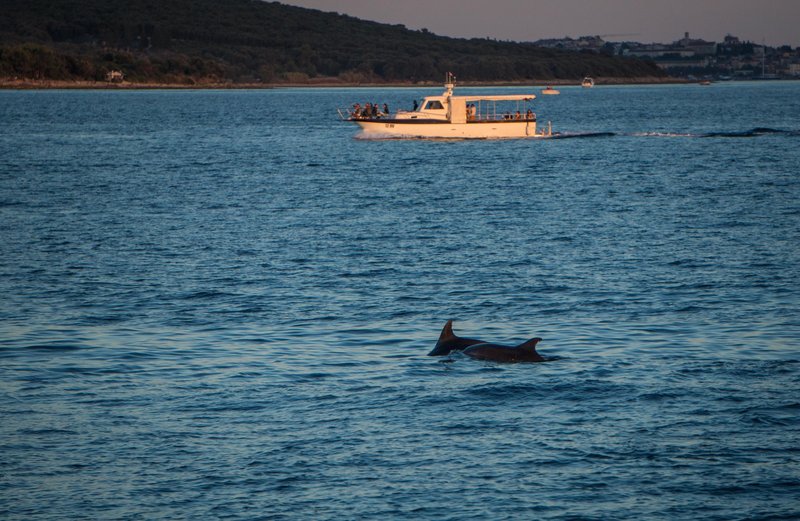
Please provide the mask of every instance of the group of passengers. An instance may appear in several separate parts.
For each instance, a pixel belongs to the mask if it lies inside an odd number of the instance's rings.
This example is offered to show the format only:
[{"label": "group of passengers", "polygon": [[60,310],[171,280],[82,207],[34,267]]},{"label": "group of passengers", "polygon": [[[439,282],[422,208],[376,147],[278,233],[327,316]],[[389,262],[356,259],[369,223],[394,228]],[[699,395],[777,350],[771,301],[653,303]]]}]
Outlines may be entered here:
[{"label": "group of passengers", "polygon": [[390,113],[387,102],[383,104],[382,111],[378,103],[371,103],[367,102],[363,107],[359,103],[355,103],[351,112],[352,117],[358,119],[378,119],[384,117],[388,117]]},{"label": "group of passengers", "polygon": [[[502,117],[503,120],[536,121],[536,114],[530,109],[528,109],[523,117],[522,113],[518,110],[515,113],[507,112]],[[467,104],[467,120],[472,121],[476,120],[476,115],[477,113],[475,104]]]},{"label": "group of passengers", "polygon": [[524,119],[519,109],[512,115],[509,111],[503,115],[503,120],[523,120],[536,121],[536,114],[530,109],[528,109],[525,114]]}]

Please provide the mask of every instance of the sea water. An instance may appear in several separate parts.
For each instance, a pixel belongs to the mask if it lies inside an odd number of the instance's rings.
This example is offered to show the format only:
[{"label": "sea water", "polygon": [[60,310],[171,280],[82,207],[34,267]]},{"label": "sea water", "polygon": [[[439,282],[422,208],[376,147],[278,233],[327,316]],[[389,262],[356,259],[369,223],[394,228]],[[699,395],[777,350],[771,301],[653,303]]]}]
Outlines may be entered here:
[{"label": "sea water", "polygon": [[[432,519],[711,519],[800,519],[800,82],[689,85],[570,88],[535,101],[540,126],[551,120],[558,139],[442,141],[362,139],[355,126],[337,119],[336,108],[368,102],[403,108],[442,89],[285,89],[242,91],[0,91],[0,518],[18,520],[93,519]],[[426,357],[448,318],[459,335],[513,345],[538,335],[546,363],[503,365],[456,356]],[[461,89],[465,93],[521,93],[537,88]]]}]

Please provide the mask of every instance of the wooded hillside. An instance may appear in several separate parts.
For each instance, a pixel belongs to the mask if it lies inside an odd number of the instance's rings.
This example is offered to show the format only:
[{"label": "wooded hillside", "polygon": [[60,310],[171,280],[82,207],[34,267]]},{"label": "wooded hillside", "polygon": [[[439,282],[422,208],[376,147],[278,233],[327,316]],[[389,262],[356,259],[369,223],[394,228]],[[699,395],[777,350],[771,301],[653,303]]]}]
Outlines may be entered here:
[{"label": "wooded hillside", "polygon": [[216,82],[301,82],[320,77],[337,78],[347,82],[420,81],[440,81],[445,71],[453,71],[461,81],[498,81],[579,79],[585,76],[626,78],[665,76],[653,63],[639,60],[539,48],[531,44],[479,39],[460,39],[437,36],[425,30],[413,31],[399,25],[378,24],[342,15],[255,0],[2,0],[0,22],[0,77],[63,80],[104,80],[108,71],[121,70],[127,81],[177,83]]}]

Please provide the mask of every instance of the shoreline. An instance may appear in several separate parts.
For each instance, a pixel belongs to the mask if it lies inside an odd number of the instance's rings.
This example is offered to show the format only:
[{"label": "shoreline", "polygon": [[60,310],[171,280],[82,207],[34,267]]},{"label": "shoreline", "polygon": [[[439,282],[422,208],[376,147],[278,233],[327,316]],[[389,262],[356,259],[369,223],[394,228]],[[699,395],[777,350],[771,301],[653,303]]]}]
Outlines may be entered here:
[{"label": "shoreline", "polygon": [[[322,78],[300,83],[245,83],[223,82],[170,83],[150,82],[117,82],[74,80],[45,80],[0,78],[0,90],[153,90],[238,90],[298,88],[430,88],[441,87],[441,82],[426,81],[422,82],[390,82],[360,83],[340,81],[334,78]],[[581,80],[541,80],[533,79],[521,81],[473,82],[471,81],[459,82],[459,88],[470,87],[579,86]],[[694,82],[680,78],[636,77],[638,78],[595,78],[595,86],[616,85],[681,84]]]}]

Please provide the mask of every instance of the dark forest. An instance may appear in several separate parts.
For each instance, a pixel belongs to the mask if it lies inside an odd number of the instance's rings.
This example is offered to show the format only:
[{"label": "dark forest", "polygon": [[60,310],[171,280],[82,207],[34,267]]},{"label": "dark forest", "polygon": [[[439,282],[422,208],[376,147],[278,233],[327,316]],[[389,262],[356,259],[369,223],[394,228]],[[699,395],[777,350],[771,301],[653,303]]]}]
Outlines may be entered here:
[{"label": "dark forest", "polygon": [[326,78],[351,83],[440,81],[445,71],[453,71],[460,80],[479,82],[538,80],[575,80],[586,76],[622,78],[661,77],[665,74],[651,62],[592,53],[581,53],[541,48],[531,44],[487,39],[461,39],[438,36],[424,29],[417,31],[400,26],[364,21],[353,17],[256,0],[23,0],[2,0],[0,23],[0,77],[39,80],[104,80],[110,70],[122,71],[127,81],[188,84],[219,82],[246,83],[299,83]]}]

